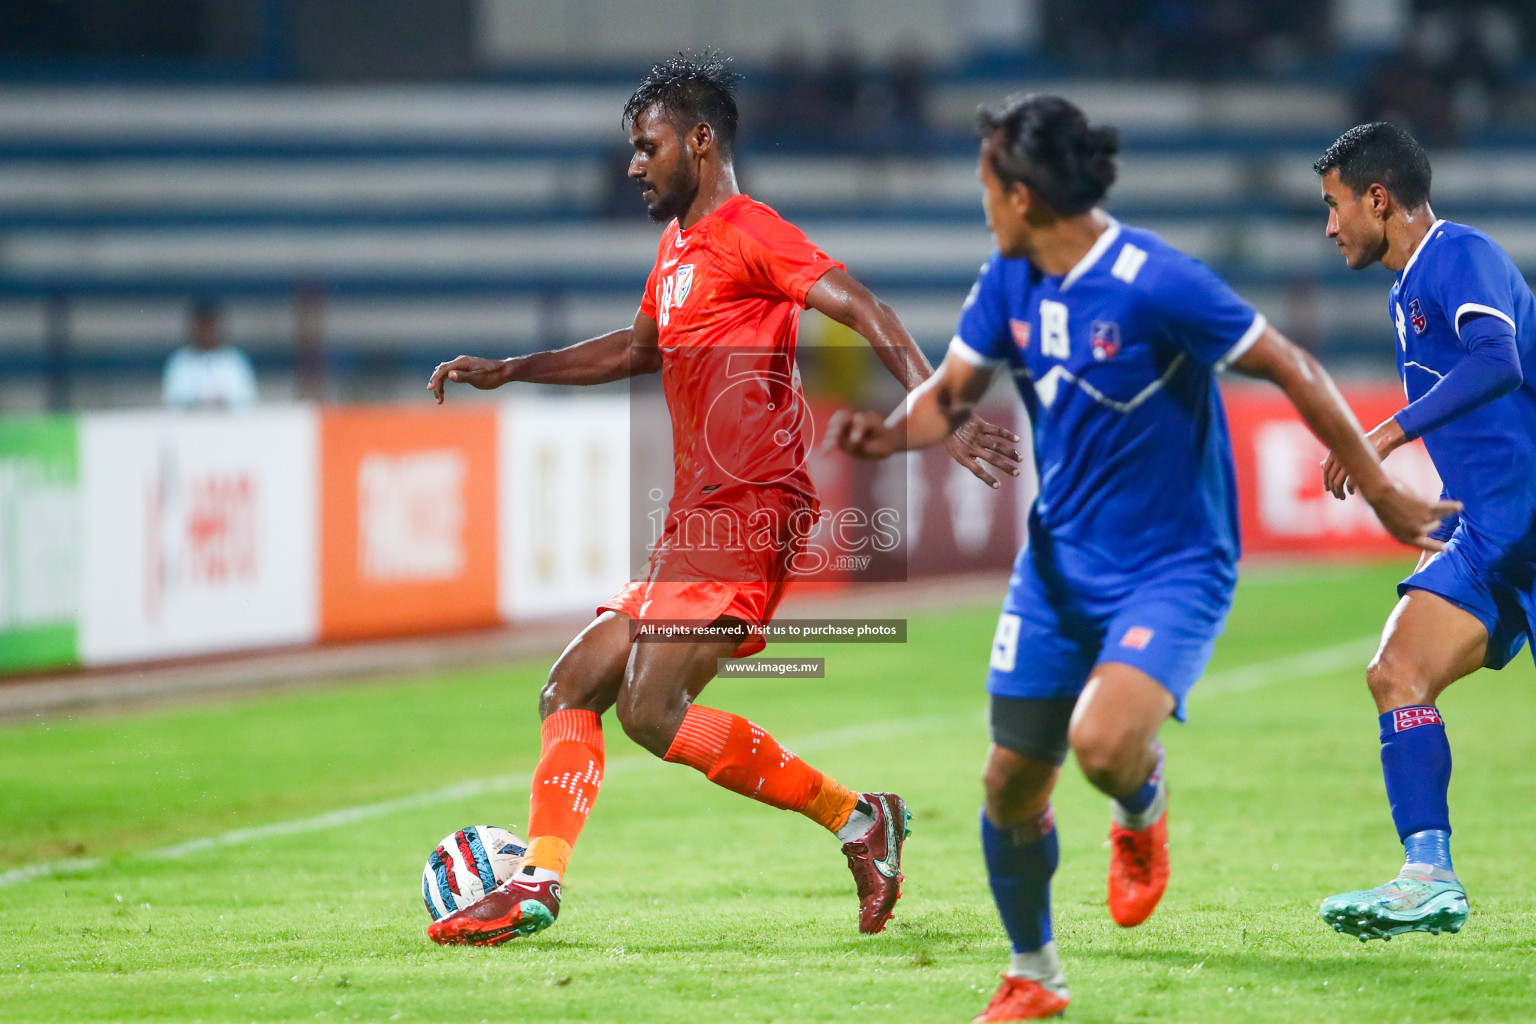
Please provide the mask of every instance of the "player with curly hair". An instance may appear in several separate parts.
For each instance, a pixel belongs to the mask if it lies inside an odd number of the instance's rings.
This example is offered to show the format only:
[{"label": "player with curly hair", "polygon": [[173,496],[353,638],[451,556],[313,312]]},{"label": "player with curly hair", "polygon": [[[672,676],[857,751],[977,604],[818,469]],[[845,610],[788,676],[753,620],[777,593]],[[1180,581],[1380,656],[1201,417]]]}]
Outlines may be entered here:
[{"label": "player with curly hair", "polygon": [[[647,576],[624,586],[560,655],[541,694],[542,752],[532,780],[527,866],[481,900],[430,925],[429,936],[439,943],[494,944],[542,930],[554,922],[569,856],[599,791],[604,763],[603,714],[612,708],[626,735],[657,756],[692,767],[727,789],[775,807],[798,811],[837,836],[857,884],[860,931],[879,932],[900,895],[902,846],[909,812],[897,794],[853,791],[810,766],[752,721],[696,702],[722,658],[755,654],[820,509],[805,465],[804,400],[794,362],[799,311],[811,307],[861,334],[907,391],[917,387],[932,370],[892,310],[773,210],[739,191],[732,159],[737,126],[736,75],[717,54],[694,57],[680,55],[655,66],[623,110],[633,151],[629,169],[654,220],[667,224],[635,320],[624,328],[564,349],[501,360],[462,356],[437,366],[428,383],[440,402],[448,380],[490,389],[514,381],[582,386],[660,372],[673,426],[675,481],[665,528],[650,557]],[[973,418],[950,444],[954,457],[984,481],[997,485],[982,463],[1017,474],[1017,436]],[[637,624],[699,624],[699,638],[680,642],[637,642]]]},{"label": "player with curly hair", "polygon": [[[1389,297],[1398,366],[1408,404],[1367,435],[1381,457],[1420,437],[1444,483],[1444,494],[1465,506],[1440,529],[1445,551],[1425,557],[1403,582],[1365,677],[1379,713],[1380,756],[1392,818],[1404,847],[1404,862],[1395,878],[1375,888],[1339,893],[1322,901],[1320,915],[1337,930],[1365,940],[1416,931],[1457,932],[1469,916],[1468,899],[1451,861],[1448,793],[1451,771],[1451,748],[1437,702],[1448,686],[1482,667],[1503,669],[1531,637],[1536,613],[1536,299],[1514,261],[1492,238],[1473,227],[1436,218],[1430,204],[1431,167],[1424,151],[1406,130],[1381,121],[1351,128],[1314,164],[1329,211],[1326,230],[1352,270],[1378,263],[1397,273]],[[1332,457],[1325,464],[1325,485],[1340,500],[1357,487],[1347,467]]]}]

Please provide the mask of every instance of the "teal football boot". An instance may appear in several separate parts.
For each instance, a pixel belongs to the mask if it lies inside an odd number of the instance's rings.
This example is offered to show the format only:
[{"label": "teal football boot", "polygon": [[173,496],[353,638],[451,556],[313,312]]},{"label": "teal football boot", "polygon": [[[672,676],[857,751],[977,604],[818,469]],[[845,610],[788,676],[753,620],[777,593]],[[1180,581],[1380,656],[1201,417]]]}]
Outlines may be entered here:
[{"label": "teal football boot", "polygon": [[1362,942],[1374,938],[1389,940],[1392,936],[1413,931],[1426,931],[1432,934],[1459,932],[1470,913],[1466,895],[1459,881],[1401,876],[1375,889],[1347,892],[1329,897],[1322,902],[1320,912],[1322,919],[1338,931],[1358,937]]}]

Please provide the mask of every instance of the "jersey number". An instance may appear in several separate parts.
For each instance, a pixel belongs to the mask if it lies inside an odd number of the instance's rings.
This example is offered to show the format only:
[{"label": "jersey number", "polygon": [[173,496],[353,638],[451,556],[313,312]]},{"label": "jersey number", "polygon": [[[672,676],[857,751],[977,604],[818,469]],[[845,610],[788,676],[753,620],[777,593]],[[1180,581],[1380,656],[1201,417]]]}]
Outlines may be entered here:
[{"label": "jersey number", "polygon": [[690,292],[694,270],[693,264],[685,264],[678,267],[674,273],[661,281],[661,293],[657,304],[659,325],[664,326],[669,324],[671,311],[682,306]]},{"label": "jersey number", "polygon": [[1050,300],[1042,300],[1039,308],[1041,328],[1041,342],[1040,351],[1043,356],[1058,359],[1066,359],[1070,357],[1070,342],[1068,330],[1068,309],[1064,304]]},{"label": "jersey number", "polygon": [[990,663],[990,667],[1002,672],[1012,672],[1016,666],[1017,650],[1021,625],[1021,617],[1015,614],[1005,612],[1001,614],[993,642]]}]

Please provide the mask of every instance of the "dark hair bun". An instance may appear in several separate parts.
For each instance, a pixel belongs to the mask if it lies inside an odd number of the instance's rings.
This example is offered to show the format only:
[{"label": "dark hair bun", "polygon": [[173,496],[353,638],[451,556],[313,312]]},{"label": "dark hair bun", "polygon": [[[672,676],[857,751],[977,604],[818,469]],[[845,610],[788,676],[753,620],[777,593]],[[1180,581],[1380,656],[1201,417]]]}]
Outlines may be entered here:
[{"label": "dark hair bun", "polygon": [[1084,184],[1096,187],[1098,194],[1094,201],[1103,196],[1115,180],[1117,171],[1115,157],[1119,150],[1118,133],[1113,127],[1092,125],[1085,127],[1078,150],[1079,158],[1079,172],[1084,180]]},{"label": "dark hair bun", "polygon": [[1023,183],[1062,215],[1085,213],[1100,201],[1116,178],[1115,157],[1119,149],[1118,133],[1109,126],[1090,125],[1081,109],[1060,96],[1030,94],[1011,98],[999,106],[981,109],[980,123],[983,136],[994,140],[994,170],[1006,180]]}]

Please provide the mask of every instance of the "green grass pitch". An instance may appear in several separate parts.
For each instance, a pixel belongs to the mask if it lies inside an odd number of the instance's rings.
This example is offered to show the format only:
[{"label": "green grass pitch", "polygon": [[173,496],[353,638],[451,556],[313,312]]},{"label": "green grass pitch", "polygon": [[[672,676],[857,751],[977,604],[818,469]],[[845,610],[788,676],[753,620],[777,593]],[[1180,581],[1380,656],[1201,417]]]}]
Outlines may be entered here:
[{"label": "green grass pitch", "polygon": [[[813,763],[854,787],[899,790],[915,810],[904,900],[886,934],[858,935],[852,884],[833,840],[805,820],[725,793],[687,769],[650,760],[609,723],[609,774],[568,876],[564,912],[552,931],[499,949],[436,948],[425,939],[418,872],[433,842],[472,822],[522,826],[537,743],[535,696],[546,666],[533,664],[0,727],[0,871],[80,857],[98,862],[0,886],[0,1021],[966,1021],[984,1005],[1007,954],[987,893],[975,825],[985,738],[981,681],[999,594],[977,593],[974,605],[912,618],[908,645],[786,650],[827,656],[826,680],[720,680],[705,700],[753,717]],[[1536,1021],[1536,906],[1530,838],[1536,834],[1536,683],[1529,658],[1454,686],[1442,703],[1457,758],[1452,793],[1457,868],[1469,887],[1474,913],[1462,934],[1362,944],[1326,929],[1315,912],[1323,895],[1386,880],[1400,861],[1378,771],[1375,715],[1363,684],[1363,666],[1403,566],[1251,571],[1187,725],[1168,725],[1173,880],[1161,908],[1142,928],[1118,929],[1103,907],[1108,805],[1069,767],[1056,800],[1063,848],[1055,892],[1058,937],[1074,996],[1071,1021]]]}]

